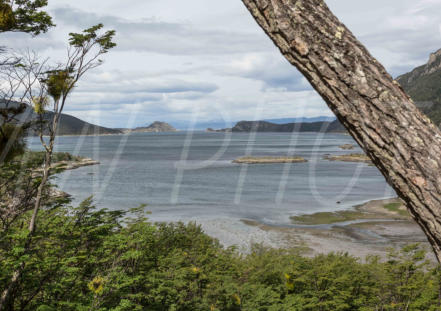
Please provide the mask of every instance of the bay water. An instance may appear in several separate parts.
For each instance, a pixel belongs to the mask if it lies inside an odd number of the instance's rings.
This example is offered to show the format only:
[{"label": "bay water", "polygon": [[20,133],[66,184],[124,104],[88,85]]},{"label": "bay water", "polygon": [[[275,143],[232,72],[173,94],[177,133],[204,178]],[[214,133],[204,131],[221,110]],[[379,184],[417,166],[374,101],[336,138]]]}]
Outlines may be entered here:
[{"label": "bay water", "polygon": [[[177,132],[173,133],[135,133],[127,135],[101,136],[57,137],[56,150],[87,157],[100,161],[100,165],[84,167],[59,174],[55,180],[59,188],[73,196],[73,204],[77,204],[86,198],[93,195],[96,207],[112,209],[129,209],[145,203],[151,213],[150,218],[154,221],[198,221],[222,219],[249,219],[272,225],[290,224],[289,216],[325,211],[343,210],[372,199],[392,197],[396,194],[386,183],[383,177],[375,167],[362,163],[337,162],[324,159],[327,154],[335,155],[363,152],[350,137],[343,134],[315,133],[231,133]],[[263,164],[247,165],[231,163],[235,159],[246,155],[259,156],[283,156],[292,155],[304,157],[309,162],[286,164]],[[37,138],[29,138],[29,145],[34,151],[42,148]],[[339,149],[342,144],[353,144],[357,147],[350,151]]]}]

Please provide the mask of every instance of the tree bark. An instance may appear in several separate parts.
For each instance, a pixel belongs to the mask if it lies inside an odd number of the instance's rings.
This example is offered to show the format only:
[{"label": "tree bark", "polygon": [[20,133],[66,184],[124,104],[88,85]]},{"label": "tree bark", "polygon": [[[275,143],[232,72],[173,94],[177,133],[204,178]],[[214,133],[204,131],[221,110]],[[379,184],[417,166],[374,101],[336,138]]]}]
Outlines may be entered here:
[{"label": "tree bark", "polygon": [[258,23],[278,47],[285,58],[303,74],[322,97],[337,117],[374,163],[405,203],[412,216],[425,232],[439,262],[441,261],[441,131],[424,115],[417,109],[410,98],[384,68],[339,20],[329,9],[323,0],[242,0]]}]

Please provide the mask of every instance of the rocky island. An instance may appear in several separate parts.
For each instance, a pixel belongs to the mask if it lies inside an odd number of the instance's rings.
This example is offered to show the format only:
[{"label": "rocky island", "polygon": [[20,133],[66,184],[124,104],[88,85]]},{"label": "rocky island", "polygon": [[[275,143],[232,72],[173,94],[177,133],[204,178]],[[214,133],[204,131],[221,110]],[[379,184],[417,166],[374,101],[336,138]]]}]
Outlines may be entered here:
[{"label": "rocky island", "polygon": [[248,156],[244,156],[246,157],[241,157],[234,160],[233,163],[244,164],[263,164],[284,163],[302,163],[307,162],[307,160],[301,157],[276,157],[268,156],[260,157]]},{"label": "rocky island", "polygon": [[340,145],[339,148],[343,150],[352,150],[354,149],[354,145],[350,144],[342,144],[344,145]]},{"label": "rocky island", "polygon": [[177,131],[174,127],[167,123],[158,121],[156,121],[151,124],[145,127],[139,127],[132,129],[128,129],[124,131],[127,133],[135,133],[140,132],[138,133],[147,132],[156,132],[154,133],[161,132],[175,132]]},{"label": "rocky island", "polygon": [[365,163],[372,164],[372,163],[369,157],[363,154],[359,154],[353,153],[354,154],[339,155],[335,155],[333,156],[329,155],[325,155],[324,158],[325,160],[334,161],[353,162],[360,162]]}]

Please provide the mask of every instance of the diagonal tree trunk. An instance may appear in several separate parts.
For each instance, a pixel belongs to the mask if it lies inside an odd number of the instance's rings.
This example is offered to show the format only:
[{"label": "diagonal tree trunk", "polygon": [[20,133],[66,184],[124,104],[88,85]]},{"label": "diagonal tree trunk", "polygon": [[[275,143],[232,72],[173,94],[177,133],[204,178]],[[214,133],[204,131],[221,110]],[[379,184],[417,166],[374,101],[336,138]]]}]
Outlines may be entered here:
[{"label": "diagonal tree trunk", "polygon": [[323,0],[242,0],[253,16],[289,62],[299,69],[325,101],[340,121],[364,150],[398,194],[405,202],[410,213],[426,234],[440,263],[441,259],[441,131],[424,115],[417,109],[410,98],[384,68],[333,14]]}]

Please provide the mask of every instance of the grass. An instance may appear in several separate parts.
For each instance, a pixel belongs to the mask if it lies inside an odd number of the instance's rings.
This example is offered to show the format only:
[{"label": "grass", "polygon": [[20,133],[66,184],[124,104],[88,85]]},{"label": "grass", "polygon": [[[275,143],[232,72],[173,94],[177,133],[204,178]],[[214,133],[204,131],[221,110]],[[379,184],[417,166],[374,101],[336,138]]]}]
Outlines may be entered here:
[{"label": "grass", "polygon": [[321,212],[313,214],[308,215],[292,216],[291,219],[295,224],[312,225],[332,224],[336,223],[356,220],[361,219],[368,219],[372,218],[372,215],[369,215],[360,211],[346,210],[348,211],[328,212]]},{"label": "grass", "polygon": [[[321,212],[313,214],[294,216],[290,217],[294,224],[311,225],[318,225],[333,224],[337,223],[357,220],[380,219],[391,218],[395,219],[397,215],[402,216],[408,218],[409,216],[407,210],[401,209],[402,203],[400,202],[391,202],[393,203],[383,204],[384,212],[379,211],[375,212],[376,211],[371,212],[359,209],[362,207],[358,207],[354,210],[348,210],[333,212]],[[391,212],[396,215],[393,215],[387,212]],[[402,220],[402,217],[398,218]]]},{"label": "grass", "polygon": [[398,203],[393,203],[385,204],[383,207],[389,211],[397,213],[400,215],[404,216],[408,216],[408,214],[407,210],[403,209],[401,209],[399,208],[403,205],[402,204],[397,202]]}]

